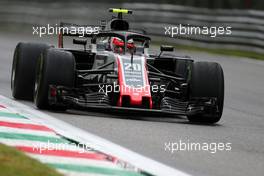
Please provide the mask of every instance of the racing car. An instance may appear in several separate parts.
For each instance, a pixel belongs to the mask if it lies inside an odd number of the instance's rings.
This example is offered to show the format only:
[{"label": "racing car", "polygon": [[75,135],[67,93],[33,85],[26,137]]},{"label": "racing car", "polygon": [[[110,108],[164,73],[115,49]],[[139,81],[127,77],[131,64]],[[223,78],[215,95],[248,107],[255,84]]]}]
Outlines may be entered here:
[{"label": "racing car", "polygon": [[[60,32],[58,36],[58,47],[42,43],[18,43],[15,49],[12,68],[11,85],[12,94],[15,99],[29,100],[33,100],[37,108],[42,109],[64,110],[78,108],[85,110],[131,113],[142,115],[146,114],[150,115],[165,116],[187,116],[189,121],[197,123],[215,123],[219,121],[222,115],[224,100],[224,76],[222,68],[220,64],[213,62],[196,62],[190,57],[175,56],[173,46],[161,45],[159,54],[150,54],[149,49],[151,39],[144,30],[137,30],[130,28],[128,21],[123,18],[124,14],[132,14],[132,10],[122,9],[110,9],[109,11],[118,14],[107,22],[105,21],[100,24],[95,32],[81,34],[75,31],[75,33],[71,32],[72,29],[82,26],[68,23],[61,23],[61,27],[66,27],[70,30]],[[64,37],[69,37],[75,46],[80,46],[75,49],[71,48],[64,48]]]}]

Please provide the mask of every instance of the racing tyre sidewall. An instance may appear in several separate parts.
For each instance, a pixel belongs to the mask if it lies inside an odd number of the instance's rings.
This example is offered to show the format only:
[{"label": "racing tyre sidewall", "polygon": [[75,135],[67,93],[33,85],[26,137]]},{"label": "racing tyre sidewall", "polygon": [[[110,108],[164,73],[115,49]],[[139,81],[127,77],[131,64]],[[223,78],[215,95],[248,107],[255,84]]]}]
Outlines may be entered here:
[{"label": "racing tyre sidewall", "polygon": [[220,64],[212,62],[194,62],[192,68],[191,76],[190,89],[190,98],[195,97],[193,98],[211,97],[215,97],[217,98],[217,102],[218,110],[210,114],[206,113],[199,114],[193,115],[188,116],[189,121],[193,122],[204,123],[214,123],[218,122],[221,118],[223,112],[224,98],[224,77],[223,70]]},{"label": "racing tyre sidewall", "polygon": [[[72,53],[67,51],[52,48],[47,50],[43,53],[39,59],[37,66],[36,75],[35,89],[34,94],[34,102],[36,106],[40,109],[58,109],[58,107],[49,105],[48,98],[49,85],[63,86],[70,87],[74,87],[75,79],[75,59]],[[60,108],[60,110],[66,110],[65,106]]]}]

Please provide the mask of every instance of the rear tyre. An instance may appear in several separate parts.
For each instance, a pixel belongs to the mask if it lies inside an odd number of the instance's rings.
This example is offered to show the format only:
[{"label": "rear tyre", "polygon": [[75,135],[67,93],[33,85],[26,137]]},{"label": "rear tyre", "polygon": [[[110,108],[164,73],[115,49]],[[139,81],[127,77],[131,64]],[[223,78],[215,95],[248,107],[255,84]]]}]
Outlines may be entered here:
[{"label": "rear tyre", "polygon": [[74,87],[75,79],[75,59],[72,53],[70,52],[52,48],[47,50],[43,53],[39,59],[37,66],[36,75],[35,87],[34,100],[35,105],[40,109],[45,109],[66,110],[66,107],[57,107],[49,105],[48,98],[49,85],[57,85],[61,86]]},{"label": "rear tyre", "polygon": [[193,66],[191,74],[190,91],[190,97],[197,97],[195,98],[204,97],[216,97],[217,99],[218,110],[209,114],[200,114],[188,116],[189,121],[193,122],[204,123],[215,123],[219,121],[222,115],[223,110],[224,98],[224,76],[222,68],[220,64],[211,62],[197,62],[193,64]]},{"label": "rear tyre", "polygon": [[16,47],[13,58],[12,70],[11,81],[11,86],[12,96],[17,99],[29,100],[33,100],[33,97],[35,77],[36,66],[37,60],[41,53],[50,47],[49,45],[37,43],[25,43],[19,42]]}]

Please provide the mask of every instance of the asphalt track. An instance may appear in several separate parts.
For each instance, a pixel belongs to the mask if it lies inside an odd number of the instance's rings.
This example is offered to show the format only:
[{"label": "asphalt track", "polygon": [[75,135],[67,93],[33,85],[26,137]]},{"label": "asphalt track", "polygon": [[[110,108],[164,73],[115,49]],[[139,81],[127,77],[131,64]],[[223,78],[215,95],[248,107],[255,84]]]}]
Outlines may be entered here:
[{"label": "asphalt track", "polygon": [[[146,117],[122,117],[92,112],[69,111],[66,113],[62,113],[43,111],[52,116],[125,147],[146,156],[191,174],[196,175],[230,175],[234,176],[249,175],[264,175],[264,81],[264,62],[255,60],[207,54],[208,53],[188,52],[195,60],[207,60],[219,62],[223,66],[226,86],[224,113],[220,122],[215,125],[204,125],[190,124],[184,117],[174,118],[166,118],[162,117],[158,118]],[[11,98],[10,83],[11,67],[14,48],[17,42],[22,41],[39,41],[38,37],[30,35],[7,33],[0,32],[0,94]],[[210,143],[231,143],[232,151],[218,151],[214,154],[207,151],[176,151],[172,154],[165,150],[165,143],[171,142],[175,142],[179,143],[180,140],[187,142]],[[31,102],[19,101],[27,105],[34,106]],[[44,41],[49,42],[54,42],[52,38],[45,38]],[[178,51],[178,55],[186,55],[187,52],[182,51]]]}]

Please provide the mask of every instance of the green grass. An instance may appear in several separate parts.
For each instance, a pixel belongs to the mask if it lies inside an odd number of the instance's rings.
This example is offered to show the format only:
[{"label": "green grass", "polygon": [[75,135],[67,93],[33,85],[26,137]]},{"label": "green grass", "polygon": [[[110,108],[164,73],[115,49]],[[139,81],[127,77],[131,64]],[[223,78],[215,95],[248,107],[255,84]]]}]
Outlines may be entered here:
[{"label": "green grass", "polygon": [[[218,54],[232,56],[245,57],[260,60],[264,60],[264,54],[259,54],[254,52],[244,51],[235,50],[227,49],[214,49],[198,47],[194,46],[178,45],[173,44],[169,43],[167,44],[170,45],[175,46],[176,50],[178,49],[187,50],[203,52],[206,52],[214,54]],[[152,42],[155,44],[160,45],[163,43],[161,42]]]},{"label": "green grass", "polygon": [[16,148],[5,146],[7,145],[0,144],[0,169],[1,175],[6,176],[62,176],[62,175],[58,173],[53,169],[46,165],[41,163],[38,161],[27,156],[23,153],[15,149]]}]

